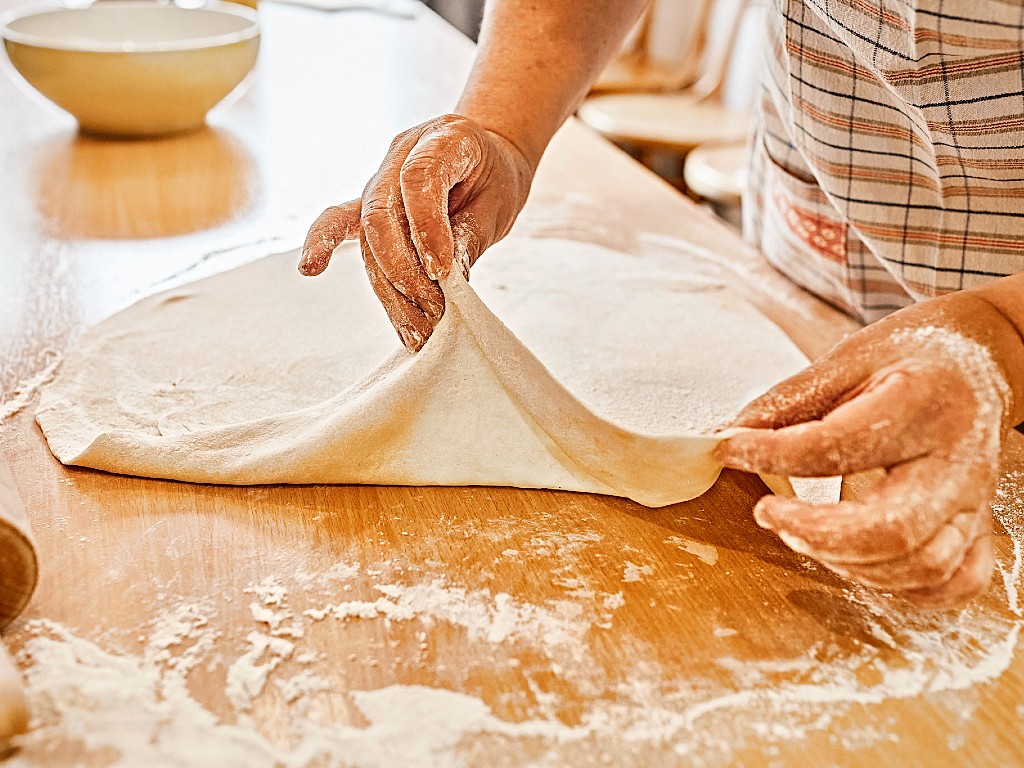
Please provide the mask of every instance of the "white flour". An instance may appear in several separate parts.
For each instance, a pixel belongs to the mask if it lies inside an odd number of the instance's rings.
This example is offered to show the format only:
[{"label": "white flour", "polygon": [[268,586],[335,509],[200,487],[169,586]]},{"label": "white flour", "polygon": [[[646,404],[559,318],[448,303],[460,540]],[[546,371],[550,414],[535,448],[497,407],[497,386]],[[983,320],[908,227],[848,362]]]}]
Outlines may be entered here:
[{"label": "white flour", "polygon": [[[202,602],[183,603],[140,632],[141,652],[114,651],[47,621],[32,621],[21,656],[37,721],[12,764],[21,765],[51,745],[82,743],[86,749],[110,752],[115,766],[333,766],[346,767],[495,765],[493,747],[511,764],[554,765],[582,759],[593,765],[609,755],[632,754],[635,765],[673,764],[665,755],[684,756],[688,765],[729,765],[733,750],[802,740],[826,728],[845,712],[893,700],[940,693],[952,707],[971,708],[972,686],[999,678],[1012,662],[1022,625],[1017,597],[1021,584],[1020,478],[1007,478],[996,502],[996,515],[1013,536],[1012,558],[999,563],[1003,584],[995,586],[1005,609],[974,606],[941,621],[918,615],[870,590],[852,588],[843,603],[867,633],[853,650],[816,644],[800,656],[757,663],[732,658],[725,645],[716,666],[733,679],[670,676],[651,649],[627,633],[620,641],[631,650],[623,670],[612,673],[598,663],[593,643],[628,604],[623,592],[604,592],[586,570],[602,540],[584,527],[572,536],[544,529],[541,516],[511,558],[527,567],[558,563],[554,581],[567,597],[534,605],[505,594],[453,585],[433,573],[395,561],[368,567],[342,562],[325,572],[272,575],[241,590],[253,622],[243,648],[227,642],[240,628]],[[442,665],[421,655],[444,643],[455,629],[472,650],[464,655],[519,675],[530,697],[512,708],[515,718],[495,714],[496,702],[411,679],[441,679]],[[897,737],[883,721],[833,739],[843,749],[858,750]],[[665,550],[684,552],[701,568],[717,564],[717,548],[679,535],[664,539]],[[231,707],[236,717],[219,720],[201,693],[217,680],[217,669]],[[343,621],[348,653],[325,654],[314,640]],[[363,691],[341,667],[380,674],[383,686]],[[588,703],[575,720],[561,718],[562,690]],[[397,657],[415,661],[418,678],[406,678],[381,666]],[[736,630],[711,624],[707,633],[725,644],[737,635]],[[650,575],[654,568],[623,559],[622,574]],[[354,625],[373,630],[370,646],[361,633],[347,634]],[[555,689],[540,682],[553,673],[559,682]],[[256,721],[254,711],[279,713]],[[275,722],[272,733],[257,722]]]},{"label": "white flour", "polygon": [[[113,655],[53,624],[39,620],[33,628],[36,635],[26,652],[38,729],[23,742],[26,746],[49,735],[82,742],[87,750],[112,749],[117,756],[110,765],[188,768],[235,766],[305,766],[319,757],[326,765],[380,767],[399,765],[420,768],[436,765],[467,734],[488,731],[509,736],[561,738],[572,731],[556,723],[540,722],[508,723],[495,719],[480,699],[449,691],[418,686],[390,686],[379,690],[350,692],[350,700],[369,724],[359,727],[340,725],[323,726],[305,717],[292,721],[296,739],[288,746],[277,745],[249,724],[223,724],[192,697],[177,670],[150,657]],[[323,679],[302,673],[280,683],[286,701],[292,702],[329,687]],[[14,757],[10,765],[27,765],[23,757]]]},{"label": "white flour", "polygon": [[1012,472],[1006,477],[997,490],[992,506],[993,513],[998,521],[1011,536],[1012,548],[1012,561],[1008,564],[998,561],[997,566],[1007,595],[1008,607],[1018,617],[1024,616],[1024,609],[1021,604],[1020,587],[1022,580],[1022,570],[1024,539],[1024,472]]},{"label": "white flour", "polygon": [[624,565],[622,581],[628,583],[641,581],[642,577],[653,574],[653,568],[649,565],[638,565],[627,560]]},{"label": "white flour", "polygon": [[715,565],[718,561],[718,551],[714,546],[702,543],[686,537],[674,535],[666,539],[663,543],[674,545],[680,551],[692,555],[707,565]]},{"label": "white flour", "polygon": [[250,632],[247,638],[250,648],[232,664],[227,675],[226,694],[236,710],[243,711],[250,709],[253,699],[262,692],[271,673],[284,661],[291,657],[294,650],[294,644],[286,640],[272,637],[256,632]]},{"label": "white flour", "polygon": [[387,596],[373,601],[351,601],[308,610],[304,614],[317,621],[329,615],[339,619],[385,617],[392,620],[402,621],[418,618],[429,623],[441,621],[466,629],[471,640],[484,640],[489,643],[501,643],[511,638],[527,637],[538,640],[543,648],[580,648],[589,624],[581,620],[579,606],[569,601],[557,601],[546,607],[520,603],[505,593],[468,592],[465,588],[446,587],[439,579],[426,584],[410,585],[376,584],[373,589]]},{"label": "white flour", "polygon": [[48,355],[50,362],[36,375],[18,385],[14,390],[12,396],[0,403],[0,423],[19,413],[31,404],[40,389],[54,378],[62,359],[58,353],[51,351]]}]

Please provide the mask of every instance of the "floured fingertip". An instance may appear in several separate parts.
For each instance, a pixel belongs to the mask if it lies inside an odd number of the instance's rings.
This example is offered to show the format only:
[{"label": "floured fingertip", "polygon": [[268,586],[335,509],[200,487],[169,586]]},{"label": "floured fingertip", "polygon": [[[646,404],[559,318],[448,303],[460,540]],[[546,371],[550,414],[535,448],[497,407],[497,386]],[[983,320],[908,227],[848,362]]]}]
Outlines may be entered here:
[{"label": "floured fingertip", "polygon": [[408,351],[413,352],[418,352],[425,344],[428,337],[413,327],[400,326],[396,328],[401,341]]},{"label": "floured fingertip", "polygon": [[[441,270],[440,261],[433,251],[421,245],[416,248],[425,272],[429,278],[435,281],[439,280]],[[420,239],[422,243],[423,238],[421,234]]]},{"label": "floured fingertip", "polygon": [[319,275],[325,270],[330,260],[330,256],[325,256],[312,252],[307,252],[302,255],[298,265],[298,271],[304,276],[310,277]]},{"label": "floured fingertip", "polygon": [[769,530],[773,530],[774,523],[774,519],[767,507],[766,499],[763,499],[755,505],[753,512],[753,518],[759,527]]}]

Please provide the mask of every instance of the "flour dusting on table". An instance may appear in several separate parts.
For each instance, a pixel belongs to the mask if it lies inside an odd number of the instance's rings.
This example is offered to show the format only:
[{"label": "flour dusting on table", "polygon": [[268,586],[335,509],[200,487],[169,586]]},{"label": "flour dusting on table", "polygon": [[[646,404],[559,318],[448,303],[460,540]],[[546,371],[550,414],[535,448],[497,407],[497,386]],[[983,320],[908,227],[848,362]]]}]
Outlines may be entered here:
[{"label": "flour dusting on table", "polygon": [[[629,753],[634,765],[729,765],[738,750],[812,739],[853,711],[899,699],[940,694],[965,722],[973,708],[972,687],[999,678],[1013,661],[1021,630],[1021,478],[1007,477],[993,507],[1010,543],[990,603],[936,619],[870,590],[850,586],[843,603],[865,630],[851,648],[816,642],[801,655],[758,662],[742,661],[729,653],[730,643],[743,642],[746,630],[708,621],[708,638],[723,645],[715,665],[733,684],[695,672],[685,677],[669,676],[654,651],[619,625],[623,612],[636,611],[633,576],[654,582],[671,577],[647,564],[651,552],[630,547],[615,565],[617,591],[607,591],[588,568],[603,540],[581,520],[576,534],[544,529],[542,517],[515,548],[500,550],[499,558],[533,573],[537,563],[557,563],[551,578],[564,597],[531,604],[511,594],[453,584],[440,570],[394,560],[365,564],[342,561],[321,573],[274,567],[217,610],[202,600],[185,600],[140,630],[136,645],[83,637],[50,620],[32,620],[20,655],[36,718],[13,766],[55,743],[81,743],[86,750],[110,753],[114,766],[335,766],[349,768],[553,764]],[[479,658],[522,681],[523,698],[510,701],[474,687],[461,664]],[[662,542],[667,564],[687,555],[696,569],[721,567],[717,547],[673,535]],[[841,748],[858,751],[895,737],[882,719],[873,726],[842,732]],[[598,664],[593,650],[613,626],[628,663],[615,672]],[[201,693],[201,683],[219,680],[234,716],[219,719]],[[574,717],[563,715],[561,690],[589,703]],[[223,612],[236,603],[249,629]],[[386,682],[374,688],[354,683],[367,674]],[[325,655],[320,649],[348,647],[348,654]],[[318,641],[324,631],[343,640]],[[279,724],[270,733],[259,722]]]},{"label": "flour dusting on table", "polygon": [[58,353],[50,351],[47,357],[49,361],[43,369],[29,379],[16,386],[10,398],[0,402],[0,423],[16,415],[29,406],[35,398],[41,388],[52,381],[60,366],[62,358]]}]

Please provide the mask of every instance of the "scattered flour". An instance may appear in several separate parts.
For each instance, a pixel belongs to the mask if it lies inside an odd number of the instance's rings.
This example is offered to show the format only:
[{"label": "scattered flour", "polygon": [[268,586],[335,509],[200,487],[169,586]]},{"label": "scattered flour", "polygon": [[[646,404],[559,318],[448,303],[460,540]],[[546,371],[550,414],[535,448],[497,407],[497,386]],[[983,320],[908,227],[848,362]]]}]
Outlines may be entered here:
[{"label": "scattered flour", "polygon": [[[34,730],[22,738],[11,766],[35,765],[55,745],[104,753],[112,766],[210,766],[378,768],[493,764],[491,745],[498,745],[510,764],[596,764],[609,755],[633,754],[636,766],[660,764],[643,756],[673,754],[688,765],[729,765],[736,750],[754,746],[769,756],[773,744],[797,741],[828,728],[841,714],[893,700],[940,693],[945,697],[974,696],[973,686],[999,678],[1013,661],[1020,634],[1022,478],[1009,477],[1001,488],[993,510],[1013,543],[998,565],[1002,579],[986,602],[940,618],[911,612],[891,597],[852,586],[842,602],[862,634],[851,648],[817,642],[799,656],[756,663],[723,656],[713,677],[697,671],[682,677],[656,661],[659,653],[633,637],[629,663],[614,671],[599,663],[596,648],[613,613],[627,605],[623,592],[602,592],[588,564],[607,569],[586,549],[600,538],[583,531],[577,539],[538,533],[534,547],[521,546],[515,559],[554,564],[553,583],[566,589],[567,598],[531,605],[507,594],[463,587],[398,563],[339,564],[323,572],[266,578],[245,588],[252,624],[242,648],[236,642],[238,628],[202,601],[185,601],[139,631],[140,651],[111,650],[44,619],[29,622],[20,657],[35,715]],[[434,687],[412,684],[377,664],[400,656],[415,660],[443,639],[440,628],[460,627],[475,651],[520,676],[529,698],[511,708],[517,718],[498,717],[494,710],[508,703],[452,691],[422,663],[415,680],[437,680]],[[325,621],[366,622],[376,645],[349,646],[340,658],[320,653],[318,624]],[[878,722],[872,727],[841,733],[831,740],[843,749],[858,750],[898,738],[890,724]],[[719,555],[715,548],[677,535],[663,541],[710,565]],[[202,695],[219,679],[234,716],[220,719]],[[362,691],[342,666],[362,664],[383,687]],[[588,704],[568,720],[560,716],[566,690]],[[623,582],[654,574],[654,567],[626,561]],[[253,715],[275,706],[273,734]],[[734,628],[709,626],[711,637],[732,638]],[[391,631],[391,624],[411,625],[412,631]]]},{"label": "scattered flour", "polygon": [[715,565],[718,561],[718,551],[716,547],[696,541],[687,537],[675,535],[666,538],[663,543],[672,545],[681,551],[694,556],[709,566]]},{"label": "scattered flour", "polygon": [[51,360],[41,371],[31,378],[17,386],[14,391],[12,397],[0,403],[0,423],[16,415],[30,405],[40,388],[50,382],[54,377],[59,369],[62,358],[59,354],[52,352],[48,356]]},{"label": "scattered flour", "polygon": [[280,690],[285,703],[292,704],[308,698],[312,694],[333,689],[330,682],[321,676],[309,670],[303,670],[292,677],[281,680],[275,680],[275,684]]},{"label": "scattered flour", "polygon": [[294,650],[294,644],[288,640],[273,637],[257,632],[250,632],[247,638],[249,649],[232,664],[227,673],[226,694],[236,710],[243,711],[250,709],[253,699],[262,692],[271,673],[284,661],[291,657]]},{"label": "scattered flour", "polygon": [[428,583],[408,585],[378,584],[373,588],[384,596],[372,601],[347,601],[305,611],[304,615],[317,622],[329,616],[340,620],[385,618],[394,621],[407,621],[417,619],[429,625],[441,621],[467,629],[469,639],[495,643],[524,638],[539,642],[546,650],[563,649],[574,651],[582,648],[583,638],[591,623],[583,620],[579,605],[569,601],[555,601],[545,607],[518,602],[506,593],[491,594],[486,591],[472,591],[445,585],[441,579],[435,579]]},{"label": "scattered flour", "polygon": [[277,638],[288,637],[296,639],[303,637],[304,629],[296,620],[294,613],[284,605],[287,594],[287,590],[279,580],[273,577],[267,577],[263,581],[244,590],[245,594],[253,594],[258,598],[248,606],[254,621],[267,625],[270,636]]},{"label": "scattered flour", "polygon": [[638,565],[626,560],[622,580],[628,583],[641,581],[642,576],[653,574],[653,568],[649,565]]},{"label": "scattered flour", "polygon": [[992,506],[993,514],[1010,536],[1012,548],[1012,559],[1010,563],[997,562],[997,567],[1000,573],[1007,596],[1009,610],[1019,617],[1024,616],[1024,609],[1021,604],[1020,587],[1022,579],[1022,563],[1024,563],[1024,524],[1024,472],[1016,471],[1004,476],[996,492]]},{"label": "scattered flour", "polygon": [[[360,727],[342,724],[322,725],[306,717],[292,718],[294,737],[287,746],[277,745],[248,723],[223,724],[194,698],[175,671],[149,657],[112,654],[50,622],[35,621],[34,636],[23,653],[36,717],[35,730],[21,740],[22,754],[11,759],[10,766],[29,765],[24,754],[33,743],[44,744],[58,735],[68,742],[79,742],[87,750],[114,750],[110,766],[160,768],[273,767],[300,768],[311,764],[352,768],[386,768],[399,765],[409,768],[429,768],[450,762],[460,741],[469,734],[488,732],[511,738],[545,738],[560,741],[576,737],[579,732],[555,722],[537,721],[510,723],[497,719],[480,699],[439,688],[395,685],[371,691],[351,691],[347,696],[368,724]],[[291,678],[280,685],[286,701],[294,701],[314,690],[327,690],[326,682],[308,674]]]},{"label": "scattered flour", "polygon": [[625,600],[622,592],[612,594],[608,594],[603,600],[603,604],[604,608],[610,611],[613,611],[624,606],[625,604]]}]

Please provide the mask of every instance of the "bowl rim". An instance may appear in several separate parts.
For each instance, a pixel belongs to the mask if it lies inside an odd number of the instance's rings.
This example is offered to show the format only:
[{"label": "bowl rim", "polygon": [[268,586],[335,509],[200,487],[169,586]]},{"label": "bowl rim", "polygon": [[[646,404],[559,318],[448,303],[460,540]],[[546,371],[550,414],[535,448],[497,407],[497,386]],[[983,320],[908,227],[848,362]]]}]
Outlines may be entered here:
[{"label": "bowl rim", "polygon": [[[50,0],[46,2],[20,6],[0,15],[0,38],[7,42],[43,49],[90,53],[155,53],[178,52],[218,47],[252,39],[261,35],[256,10],[236,3],[216,0],[195,8],[181,7],[172,2],[148,2],[137,0],[98,0],[87,6],[81,7],[70,6]],[[239,17],[251,22],[245,29],[232,32],[180,40],[141,42],[143,43],[115,42],[66,41],[58,38],[20,32],[9,28],[12,23],[24,18],[56,12],[78,13],[88,11],[101,5],[105,8],[129,8],[136,9],[168,8],[186,12],[196,10],[209,11]]]}]

